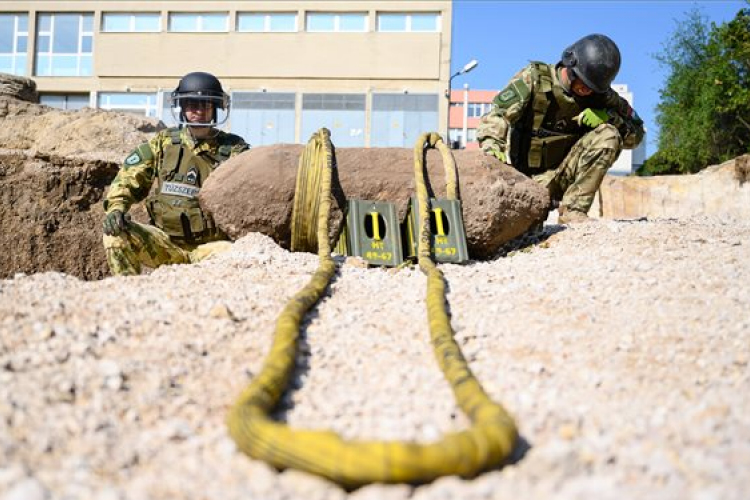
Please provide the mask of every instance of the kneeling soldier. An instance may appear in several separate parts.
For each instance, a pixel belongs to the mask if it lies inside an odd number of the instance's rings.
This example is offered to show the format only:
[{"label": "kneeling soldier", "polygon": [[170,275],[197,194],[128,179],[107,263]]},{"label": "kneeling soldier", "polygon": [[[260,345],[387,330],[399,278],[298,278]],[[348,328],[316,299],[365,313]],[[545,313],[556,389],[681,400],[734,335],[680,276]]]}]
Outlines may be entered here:
[{"label": "kneeling soldier", "polygon": [[593,34],[580,39],[563,51],[560,62],[554,65],[535,61],[519,72],[494,100],[492,108],[482,119],[476,134],[483,150],[534,179],[547,188],[552,200],[559,202],[561,224],[584,220],[604,176],[624,148],[636,148],[644,136],[643,123],[631,106],[609,86],[619,71],[621,60],[619,49],[611,39],[603,35]]},{"label": "kneeling soldier", "polygon": [[[249,147],[241,137],[217,129],[228,119],[230,105],[229,98],[216,77],[208,73],[194,72],[184,76],[172,95],[172,112],[180,126],[161,131],[150,141],[139,146],[129,155],[112,183],[104,204],[106,215],[103,225],[104,235],[103,240],[109,266],[113,275],[135,275],[140,273],[142,264],[154,268],[161,265],[196,262],[230,247],[228,239],[216,226],[212,218],[201,210],[197,196],[207,177],[225,160],[244,151]],[[145,201],[152,226],[131,222],[127,213],[130,207],[146,198],[155,180],[156,191]],[[219,110],[223,110],[223,118],[219,120]]]}]

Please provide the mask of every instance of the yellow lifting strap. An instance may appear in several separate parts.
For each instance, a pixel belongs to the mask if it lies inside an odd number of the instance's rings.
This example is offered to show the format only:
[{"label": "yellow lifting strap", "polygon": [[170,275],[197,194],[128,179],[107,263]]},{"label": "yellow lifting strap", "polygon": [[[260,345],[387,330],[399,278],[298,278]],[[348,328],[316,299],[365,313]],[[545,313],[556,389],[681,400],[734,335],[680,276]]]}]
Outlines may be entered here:
[{"label": "yellow lifting strap", "polygon": [[[288,302],[277,321],[273,343],[261,370],[242,393],[228,415],[229,432],[241,450],[253,458],[263,460],[278,468],[295,468],[323,476],[349,489],[372,483],[424,483],[445,475],[474,476],[483,470],[500,465],[511,453],[517,439],[516,424],[503,407],[490,399],[474,376],[454,339],[446,310],[443,276],[429,257],[429,228],[422,227],[419,248],[419,266],[428,276],[428,315],[433,347],[439,364],[461,408],[471,419],[472,427],[464,431],[447,434],[440,441],[426,444],[386,441],[345,441],[333,432],[297,430],[272,420],[269,415],[286,389],[294,368],[300,327],[303,317],[323,295],[335,271],[328,239],[328,215],[330,208],[332,149],[329,130],[321,129],[311,138],[300,161],[300,169],[314,169],[304,186],[311,190],[318,181],[320,206],[317,211],[317,241],[320,263],[309,283]],[[429,224],[427,197],[423,176],[423,145],[441,148],[442,142],[429,134],[421,137],[415,149],[415,170],[419,172],[418,193],[422,220]]]}]

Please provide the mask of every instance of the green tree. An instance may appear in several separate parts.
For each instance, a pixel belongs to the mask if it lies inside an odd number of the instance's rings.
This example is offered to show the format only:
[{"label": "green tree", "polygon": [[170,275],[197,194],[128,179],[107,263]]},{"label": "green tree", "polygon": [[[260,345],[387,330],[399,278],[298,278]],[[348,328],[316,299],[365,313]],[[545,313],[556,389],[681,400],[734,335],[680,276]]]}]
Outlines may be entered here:
[{"label": "green tree", "polygon": [[715,142],[721,146],[717,152],[720,160],[750,152],[750,7],[740,11],[734,20],[717,28],[712,34],[711,45],[716,54],[716,64],[712,66],[714,85],[721,90],[722,96],[716,109],[719,131]]},{"label": "green tree", "polygon": [[679,25],[657,59],[670,73],[660,92],[661,101],[657,108],[657,122],[660,128],[657,152],[648,159],[638,173],[644,175],[694,173],[709,165],[729,159],[750,151],[750,9],[740,9],[733,21],[719,25],[713,23],[709,26],[699,10],[688,12],[686,21]]}]

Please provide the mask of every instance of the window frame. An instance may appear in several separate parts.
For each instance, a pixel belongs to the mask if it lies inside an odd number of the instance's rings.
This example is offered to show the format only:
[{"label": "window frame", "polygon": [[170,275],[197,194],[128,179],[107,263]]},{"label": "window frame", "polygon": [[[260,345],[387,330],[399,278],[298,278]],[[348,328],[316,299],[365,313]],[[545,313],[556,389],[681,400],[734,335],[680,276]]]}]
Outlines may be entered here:
[{"label": "window frame", "polygon": [[[235,25],[235,30],[239,33],[295,33],[299,31],[299,14],[295,11],[275,11],[271,12],[255,11],[245,11],[237,13]],[[263,16],[263,28],[260,30],[241,30],[239,24],[244,16]],[[271,29],[272,21],[272,17],[281,15],[288,16],[293,16],[294,26],[292,30],[277,30]]]},{"label": "window frame", "polygon": [[[56,109],[69,110],[77,110],[82,109],[91,105],[91,97],[90,93],[41,93],[39,96],[39,103]],[[54,99],[59,99],[63,106],[57,106],[53,103],[49,102],[51,98]],[[73,101],[74,98],[83,98],[80,100],[84,101],[80,107],[78,102]],[[72,101],[74,105],[70,105]]]},{"label": "window frame", "polygon": [[467,114],[467,118],[479,118],[488,112],[491,108],[492,103],[480,102],[469,102],[466,110]]},{"label": "window frame", "polygon": [[[29,29],[28,25],[29,17],[27,13],[21,12],[4,12],[0,15],[12,17],[13,22],[12,43],[11,52],[0,52],[0,56],[9,57],[11,61],[10,70],[10,74],[18,76],[25,76],[27,66],[29,45],[28,41],[29,35]],[[19,43],[20,39],[26,37],[26,49],[19,52]],[[22,17],[26,19],[26,31],[20,31],[20,21]]]},{"label": "window frame", "polygon": [[[209,11],[195,12],[173,11],[168,13],[167,24],[167,32],[172,33],[228,33],[230,28],[229,21],[229,12],[215,12]],[[189,30],[177,30],[173,28],[172,24],[174,16],[196,16],[196,22],[193,29]],[[204,16],[214,16],[216,15],[220,15],[224,16],[224,27],[220,30],[211,30],[203,29],[204,21]]]},{"label": "window frame", "polygon": [[[332,11],[310,11],[305,13],[305,31],[311,33],[365,33],[369,32],[369,15],[367,12],[355,11],[350,12],[348,11]],[[332,30],[310,30],[310,18],[314,16],[319,16],[321,15],[330,15],[334,17],[334,26]],[[364,22],[363,30],[341,30],[341,17],[345,15],[361,15]]]},{"label": "window frame", "polygon": [[[150,117],[157,117],[160,110],[158,101],[159,97],[157,92],[97,92],[96,105],[98,109],[126,112],[130,112],[138,110],[143,111],[143,116]],[[112,97],[121,96],[141,96],[146,97],[146,105],[134,104],[115,104],[113,105],[109,102]],[[108,102],[104,106],[101,99],[106,98]]]},{"label": "window frame", "polygon": [[[94,37],[93,12],[40,12],[37,17],[37,26],[35,43],[36,49],[34,55],[34,76],[49,77],[87,77],[93,75],[93,43]],[[62,52],[54,52],[56,28],[55,16],[69,16],[78,15],[78,25],[76,45],[78,50],[74,53]],[[55,71],[55,59],[62,60],[75,58],[76,66],[75,74],[61,74],[60,70]],[[40,51],[40,40],[43,36],[49,38],[49,45],[46,51]],[[84,51],[85,38],[90,38],[91,46],[89,51]],[[49,19],[49,27],[46,31],[40,26],[45,19]],[[40,71],[41,63],[46,58],[46,68]],[[86,31],[87,23],[91,29]],[[84,65],[87,60],[88,66]]]},{"label": "window frame", "polygon": [[[438,33],[441,31],[442,21],[442,13],[438,12],[398,12],[382,11],[377,13],[376,18],[376,31],[383,33]],[[387,30],[381,29],[381,16],[399,16],[397,15],[405,16],[405,28],[402,30]],[[430,30],[415,30],[413,27],[413,16],[419,16],[422,15],[435,15],[435,22],[434,29]]]},{"label": "window frame", "polygon": [[[105,33],[157,33],[162,32],[162,19],[161,12],[126,12],[108,11],[102,13],[100,32]],[[109,30],[105,29],[107,16],[129,16],[128,23],[128,29],[124,30]],[[157,20],[157,27],[153,30],[142,30],[136,29],[136,19],[139,17],[147,17],[156,16]]]}]

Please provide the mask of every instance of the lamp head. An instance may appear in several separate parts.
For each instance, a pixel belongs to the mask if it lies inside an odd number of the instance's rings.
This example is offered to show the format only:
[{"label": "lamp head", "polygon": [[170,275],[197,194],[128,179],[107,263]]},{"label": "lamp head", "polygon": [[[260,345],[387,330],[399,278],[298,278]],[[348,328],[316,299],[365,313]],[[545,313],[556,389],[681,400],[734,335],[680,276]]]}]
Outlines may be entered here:
[{"label": "lamp head", "polygon": [[461,71],[461,73],[466,73],[472,70],[477,66],[478,66],[478,61],[474,59],[473,59],[466,64]]}]

